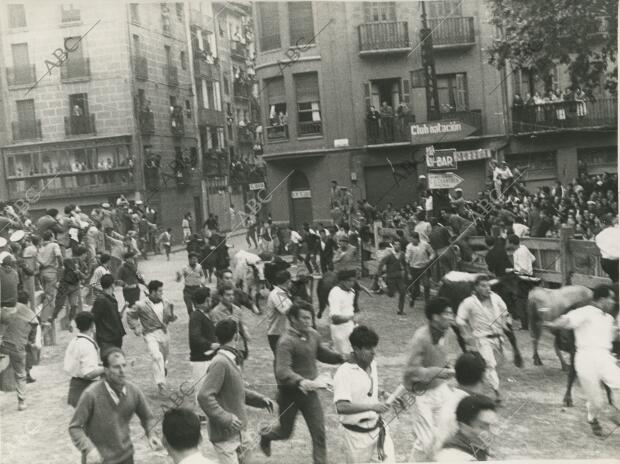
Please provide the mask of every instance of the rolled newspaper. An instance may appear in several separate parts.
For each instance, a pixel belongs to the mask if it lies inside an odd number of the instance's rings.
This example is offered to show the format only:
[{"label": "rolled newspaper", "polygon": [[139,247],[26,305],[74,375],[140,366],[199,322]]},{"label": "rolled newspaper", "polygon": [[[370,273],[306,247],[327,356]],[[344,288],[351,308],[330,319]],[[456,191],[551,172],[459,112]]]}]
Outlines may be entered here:
[{"label": "rolled newspaper", "polygon": [[408,390],[401,384],[396,389],[388,398],[386,401],[386,404],[390,405],[399,397]]}]

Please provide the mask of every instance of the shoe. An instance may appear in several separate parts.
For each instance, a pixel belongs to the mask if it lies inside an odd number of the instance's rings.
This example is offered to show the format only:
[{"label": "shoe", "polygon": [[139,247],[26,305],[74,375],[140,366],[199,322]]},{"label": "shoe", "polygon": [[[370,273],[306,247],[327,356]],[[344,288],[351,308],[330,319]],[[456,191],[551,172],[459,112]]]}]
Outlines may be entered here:
[{"label": "shoe", "polygon": [[268,457],[270,457],[272,453],[271,450],[271,442],[265,435],[261,435],[260,442],[260,447],[262,452]]},{"label": "shoe", "polygon": [[24,400],[19,400],[18,403],[18,411],[23,411],[27,409],[27,406]]},{"label": "shoe", "polygon": [[36,379],[32,377],[28,374],[26,379],[27,383],[32,383],[36,382]]},{"label": "shoe", "polygon": [[397,315],[404,315],[405,314],[404,311],[399,311],[398,310]]},{"label": "shoe", "polygon": [[597,419],[595,419],[589,422],[591,426],[593,434],[597,436],[603,436],[603,431],[601,426]]}]

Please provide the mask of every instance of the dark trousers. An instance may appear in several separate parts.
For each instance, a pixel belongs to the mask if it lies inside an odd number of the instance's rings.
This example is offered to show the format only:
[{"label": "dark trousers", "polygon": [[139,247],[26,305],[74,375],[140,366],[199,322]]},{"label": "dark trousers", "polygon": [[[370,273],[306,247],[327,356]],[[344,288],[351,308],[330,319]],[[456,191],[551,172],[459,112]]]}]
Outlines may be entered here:
[{"label": "dark trousers", "polygon": [[122,338],[120,338],[120,339],[112,341],[105,341],[98,339],[96,340],[98,345],[100,349],[100,354],[102,355],[109,349],[113,347],[121,348],[122,350]]},{"label": "dark trousers", "polygon": [[424,292],[424,298],[425,302],[429,300],[430,296],[430,270],[427,269],[427,267],[420,268],[416,268],[410,267],[411,281],[409,289],[410,289],[411,298],[416,299],[420,294],[420,285],[422,285]]},{"label": "dark trousers", "polygon": [[[128,458],[117,464],[134,464],[134,459],[133,455]],[[85,464],[86,462],[86,455],[84,454],[82,454],[82,464]],[[104,463],[105,464],[105,460]]]},{"label": "dark trousers", "polygon": [[316,261],[316,254],[314,253],[308,252],[305,257],[304,262],[310,274],[312,274],[316,270],[318,273],[319,267]]},{"label": "dark trousers", "polygon": [[527,301],[530,288],[530,284],[519,279],[517,283],[517,292],[515,296],[515,311],[516,315],[521,322],[522,329],[528,329],[529,323],[527,309]]},{"label": "dark trousers", "polygon": [[399,296],[398,304],[398,308],[399,312],[403,311],[406,295],[406,284],[404,278],[386,278],[387,290],[387,294],[390,298],[394,296],[397,291]]},{"label": "dark trousers", "polygon": [[193,306],[193,296],[195,293],[200,287],[201,286],[185,286],[183,290],[183,297],[187,310],[189,316],[193,311],[194,307]]},{"label": "dark trousers", "polygon": [[284,440],[289,438],[292,434],[298,411],[301,412],[307,425],[312,439],[313,451],[313,464],[327,464],[327,459],[325,429],[324,417],[321,403],[319,398],[317,392],[313,391],[304,395],[301,391],[295,388],[279,387],[277,399],[280,414],[279,419],[279,424],[263,436],[270,441]]},{"label": "dark trousers", "polygon": [[618,283],[619,279],[619,271],[620,273],[619,264],[619,260],[613,260],[609,259],[601,258],[601,266],[603,270],[607,273],[610,278],[614,283]]},{"label": "dark trousers", "polygon": [[80,288],[79,283],[75,284],[70,284],[61,280],[56,297],[54,311],[52,319],[56,319],[64,306],[67,305],[66,312],[66,316],[64,322],[67,327],[73,319],[78,311],[80,304]]},{"label": "dark trousers", "polygon": [[268,342],[271,349],[274,354],[275,355],[277,344],[280,337],[280,335],[268,335]]},{"label": "dark trousers", "polygon": [[132,288],[123,288],[123,296],[125,300],[125,301],[130,307],[134,305],[140,298],[140,289],[139,287],[136,287]]}]

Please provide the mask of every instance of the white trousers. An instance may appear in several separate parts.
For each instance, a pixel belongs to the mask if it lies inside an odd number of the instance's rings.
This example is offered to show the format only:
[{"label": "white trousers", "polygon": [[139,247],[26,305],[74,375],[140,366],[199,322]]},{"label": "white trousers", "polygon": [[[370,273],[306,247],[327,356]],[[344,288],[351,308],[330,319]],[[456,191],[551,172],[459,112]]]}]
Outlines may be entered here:
[{"label": "white trousers", "polygon": [[416,395],[416,400],[411,408],[413,416],[413,430],[415,437],[413,448],[410,459],[412,461],[429,461],[432,457],[439,415],[442,407],[451,395],[451,390],[445,382],[440,385],[425,392]]},{"label": "white trousers", "polygon": [[499,377],[496,368],[498,364],[496,359],[503,359],[503,349],[501,340],[496,338],[487,338],[481,337],[476,339],[476,348],[486,363],[486,367],[484,375],[484,381],[493,388],[493,390],[498,391],[500,384]]},{"label": "white trousers", "polygon": [[612,391],[613,396],[617,402],[620,394],[620,370],[613,355],[608,351],[604,349],[589,349],[585,350],[578,350],[575,357],[575,367],[578,378],[587,400],[588,421],[598,418],[598,416],[603,407],[604,402],[602,391],[601,382],[605,383]]},{"label": "white trousers", "polygon": [[377,446],[379,431],[378,429],[369,433],[362,433],[356,432],[343,428],[344,434],[346,461],[347,464],[358,464],[374,462],[381,462],[384,464],[395,464],[395,454],[394,445],[388,429],[386,427],[386,434],[384,443],[385,461],[378,461],[378,450]]},{"label": "white trousers", "polygon": [[330,326],[330,330],[332,341],[334,351],[336,351],[341,354],[346,355],[352,352],[352,348],[349,341],[349,337],[355,327],[355,323],[352,320],[343,324],[336,325],[332,324]]},{"label": "white trousers", "polygon": [[168,359],[170,338],[168,334],[163,332],[163,330],[159,329],[144,335],[144,339],[146,343],[148,352],[152,360],[152,367],[154,379],[157,385],[166,383],[166,374],[165,372]]},{"label": "white trousers", "polygon": [[192,369],[192,375],[191,384],[186,388],[188,389],[193,388],[195,392],[193,396],[196,410],[200,411],[197,398],[200,391],[205,378],[207,369],[211,362],[212,361],[191,361]]},{"label": "white trousers", "polygon": [[241,432],[241,434],[237,435],[233,438],[226,441],[218,442],[212,442],[217,456],[217,460],[219,464],[243,464],[249,461],[252,449],[257,443],[249,443],[245,432]]}]

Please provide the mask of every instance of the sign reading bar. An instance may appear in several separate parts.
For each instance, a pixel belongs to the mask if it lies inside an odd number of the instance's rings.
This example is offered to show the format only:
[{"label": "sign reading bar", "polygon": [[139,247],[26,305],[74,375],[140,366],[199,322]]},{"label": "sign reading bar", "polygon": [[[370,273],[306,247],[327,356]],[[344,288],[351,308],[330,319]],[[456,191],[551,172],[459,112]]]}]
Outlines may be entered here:
[{"label": "sign reading bar", "polygon": [[415,124],[411,124],[411,136],[412,144],[430,144],[455,141],[461,140],[478,130],[476,128],[457,120],[442,120],[439,121]]},{"label": "sign reading bar", "polygon": [[292,191],[290,196],[294,199],[311,198],[311,191],[309,190],[300,190],[296,191]]},{"label": "sign reading bar", "polygon": [[450,189],[454,188],[464,181],[464,179],[457,175],[451,172],[446,173],[428,173],[428,183],[429,189]]},{"label": "sign reading bar", "polygon": [[260,190],[264,190],[265,188],[265,184],[264,182],[260,182],[258,183],[250,183],[249,186],[250,191]]},{"label": "sign reading bar", "polygon": [[431,156],[427,150],[426,160],[426,164],[429,172],[446,171],[457,170],[457,163],[455,157],[456,149],[447,149],[445,150],[432,150],[432,154]]},{"label": "sign reading bar", "polygon": [[456,151],[454,155],[457,162],[468,161],[480,160],[485,159],[489,159],[493,156],[490,149],[479,149],[477,150]]}]

